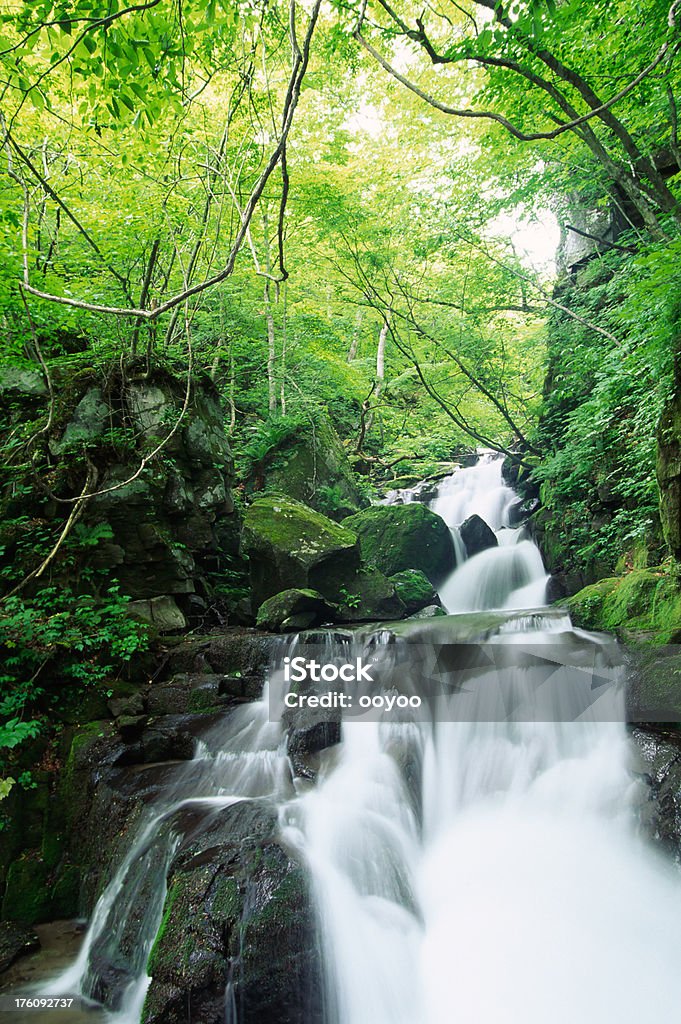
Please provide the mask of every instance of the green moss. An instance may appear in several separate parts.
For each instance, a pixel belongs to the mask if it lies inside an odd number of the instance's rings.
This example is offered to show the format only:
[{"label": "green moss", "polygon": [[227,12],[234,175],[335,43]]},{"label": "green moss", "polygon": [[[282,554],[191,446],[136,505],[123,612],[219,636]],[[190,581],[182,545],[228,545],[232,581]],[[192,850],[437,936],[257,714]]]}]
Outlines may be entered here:
[{"label": "green moss", "polygon": [[336,610],[318,591],[308,588],[289,588],[263,602],[257,611],[256,624],[259,628],[276,630],[290,628],[299,621],[311,625],[332,619]]},{"label": "green moss", "polygon": [[164,960],[163,951],[168,939],[168,935],[172,919],[173,909],[178,897],[180,886],[179,880],[175,879],[169,888],[164,905],[162,920],[147,961],[147,973],[152,976],[162,970]]},{"label": "green moss", "polygon": [[342,525],[358,534],[363,559],[381,570],[385,575],[390,576],[407,569],[419,569],[432,581],[440,580],[454,565],[454,553],[450,532],[442,518],[420,503],[403,505],[372,507],[344,520]]},{"label": "green moss", "polygon": [[214,916],[218,917],[225,921],[237,919],[240,915],[242,907],[242,899],[237,880],[231,877],[218,880],[212,899],[212,905]]},{"label": "green moss", "polygon": [[288,928],[295,924],[301,906],[306,903],[307,896],[304,878],[302,872],[296,869],[289,872],[275,889],[263,907],[246,922],[245,937],[248,941],[248,933],[253,929],[262,930],[268,934],[271,930]]},{"label": "green moss", "polygon": [[411,569],[397,573],[390,577],[390,581],[394,586],[397,594],[404,604],[408,612],[416,611],[437,601],[437,595],[432,585],[424,573],[419,570]]},{"label": "green moss", "polygon": [[636,634],[657,644],[663,644],[677,641],[681,630],[681,595],[676,577],[661,567],[653,569],[635,569],[621,577],[611,577],[585,588],[568,600],[567,605],[574,622],[578,626],[615,632],[624,636]]},{"label": "green moss", "polygon": [[264,543],[300,555],[310,554],[317,555],[324,546],[353,548],[357,542],[356,535],[349,529],[338,524],[303,504],[285,496],[270,495],[256,500],[249,508],[244,519],[244,529],[249,533],[256,545]]},{"label": "green moss", "polygon": [[52,900],[51,915],[57,919],[76,918],[80,911],[80,898],[81,870],[77,865],[67,864],[62,867],[52,891]]}]

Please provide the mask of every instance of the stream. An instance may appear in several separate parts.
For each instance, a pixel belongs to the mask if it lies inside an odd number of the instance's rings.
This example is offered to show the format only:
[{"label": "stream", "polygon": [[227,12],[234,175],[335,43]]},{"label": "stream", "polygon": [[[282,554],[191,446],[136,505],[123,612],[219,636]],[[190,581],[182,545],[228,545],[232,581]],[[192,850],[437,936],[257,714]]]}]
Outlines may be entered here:
[{"label": "stream", "polygon": [[[79,957],[44,990],[79,993],[97,1002],[106,996],[98,965],[119,963],[121,936],[135,935],[134,971],[121,982],[116,1011],[106,1015],[119,1024],[138,1024],[149,982],[145,967],[162,915],[167,873],[187,811],[265,797],[277,803],[282,840],[308,868],[318,916],[326,989],[324,1024],[612,1024],[655,1024],[678,1017],[676,983],[681,952],[681,878],[640,833],[637,814],[642,784],[631,775],[620,660],[611,639],[575,629],[563,611],[545,607],[546,574],[539,551],[522,526],[511,527],[518,496],[502,480],[500,459],[484,454],[475,466],[457,471],[441,483],[431,505],[452,530],[458,565],[438,588],[447,616],[404,622],[312,637],[348,659],[365,655],[377,669],[390,662],[390,686],[424,697],[419,712],[388,716],[375,713],[344,715],[341,743],[322,751],[315,784],[293,780],[286,751],[286,728],[274,719],[269,687],[260,701],[237,709],[198,743],[195,758],[177,772],[173,786],[148,812],[135,841],[95,908]],[[424,671],[409,672],[413,651],[466,652],[466,672],[455,666],[436,695],[420,682]],[[498,544],[467,559],[458,527],[476,513],[494,530]],[[282,638],[276,657],[304,650],[305,636]],[[228,1024],[240,1021],[228,988],[224,1014]],[[392,500],[414,500],[414,492],[403,492]]]}]

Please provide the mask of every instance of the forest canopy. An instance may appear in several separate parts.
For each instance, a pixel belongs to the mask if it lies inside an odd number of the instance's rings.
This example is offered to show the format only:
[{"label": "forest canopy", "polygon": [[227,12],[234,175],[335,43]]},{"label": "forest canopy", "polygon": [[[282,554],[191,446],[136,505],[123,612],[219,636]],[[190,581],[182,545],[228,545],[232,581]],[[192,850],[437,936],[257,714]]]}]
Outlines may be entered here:
[{"label": "forest canopy", "polygon": [[[73,359],[80,344],[91,358],[154,359],[212,374],[229,404],[230,430],[249,438],[271,418],[306,416],[316,408],[327,407],[349,448],[392,465],[448,458],[457,445],[520,446],[529,462],[547,451],[538,431],[547,361],[547,314],[578,333],[594,356],[620,346],[631,324],[657,295],[676,257],[680,211],[678,197],[679,3],[470,2],[423,6],[375,0],[352,3],[237,3],[226,0],[156,0],[127,6],[109,3],[7,3],[3,6],[0,69],[4,168],[0,196],[0,298],[9,360]],[[622,259],[623,273],[642,282],[636,294],[617,296],[618,311],[602,315],[554,292],[555,275],[549,251],[524,254],[521,226],[534,223],[534,238],[554,216],[573,238],[591,231],[571,224],[581,209],[617,224],[598,251]],[[638,356],[655,377],[657,416],[671,387],[671,346],[665,330],[651,329],[637,343]],[[583,357],[573,393],[593,391],[591,356]]]}]

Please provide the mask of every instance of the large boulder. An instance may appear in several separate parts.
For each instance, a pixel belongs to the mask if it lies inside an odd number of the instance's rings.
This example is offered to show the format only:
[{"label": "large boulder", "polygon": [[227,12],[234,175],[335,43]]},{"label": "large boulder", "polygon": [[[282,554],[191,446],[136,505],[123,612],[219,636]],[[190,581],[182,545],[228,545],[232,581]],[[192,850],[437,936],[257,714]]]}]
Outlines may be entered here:
[{"label": "large boulder", "polygon": [[[51,367],[55,401],[49,429],[37,438],[34,476],[26,476],[25,487],[0,490],[0,517],[6,525],[22,515],[56,537],[84,481],[84,465],[91,464],[96,470],[96,494],[84,507],[77,527],[69,539],[69,558],[58,557],[51,566],[56,581],[86,578],[85,570],[98,572],[97,587],[103,590],[108,577],[132,600],[157,604],[137,607],[137,611],[162,629],[183,629],[185,616],[201,615],[229,568],[231,583],[237,574],[239,518],[232,499],[233,466],[219,393],[208,377],[198,374],[192,379],[190,401],[186,403],[186,381],[161,368],[120,367],[117,362],[97,370],[84,362],[76,374],[57,365]],[[7,422],[35,417],[34,407],[44,389],[41,375],[32,369],[0,368],[0,405]],[[34,566],[22,548],[20,532],[5,527],[1,532],[2,562],[27,571]],[[48,473],[56,500],[47,497],[33,480]]]},{"label": "large boulder", "polygon": [[454,567],[455,557],[450,531],[442,518],[420,503],[402,505],[384,505],[372,507],[343,520],[342,526],[358,535],[363,559],[374,565],[388,577],[407,569],[420,569],[432,583],[439,581]]},{"label": "large boulder", "polygon": [[303,423],[287,432],[278,443],[271,447],[255,467],[251,484],[269,491],[279,491],[308,505],[333,519],[341,519],[367,506],[369,502],[360,490],[342,442],[328,416],[318,411],[312,420]]},{"label": "large boulder", "polygon": [[469,558],[485,550],[498,546],[498,540],[491,528],[479,515],[473,514],[460,525],[460,533]]},{"label": "large boulder", "polygon": [[339,610],[338,621],[345,622],[381,621],[401,619],[405,614],[405,607],[397,592],[395,584],[376,568],[363,565],[341,589],[338,598]]},{"label": "large boulder", "polygon": [[316,623],[307,620],[311,606],[293,611],[290,602],[315,591],[328,607],[317,606],[317,622],[329,620],[347,622],[398,619],[406,613],[393,585],[380,570],[361,562],[358,539],[354,533],[301,503],[282,495],[258,498],[249,508],[245,516],[242,539],[243,549],[249,559],[254,607],[260,606],[258,621],[263,628],[291,629],[306,628]]},{"label": "large boulder", "polygon": [[242,547],[249,560],[254,604],[258,606],[279,592],[292,588],[319,590],[325,597],[334,598],[360,567],[360,551],[356,534],[296,500],[283,496],[267,496],[258,499],[248,508],[243,522]]},{"label": "large boulder", "polygon": [[323,987],[314,913],[303,871],[279,843],[277,809],[261,801],[243,801],[214,812],[188,807],[173,826],[185,832],[185,838],[170,866],[163,919],[147,965],[151,980],[142,1016],[143,1024],[187,1024],[187,1006],[191,1006],[191,1020],[208,1024],[224,1020],[225,1006],[239,1007],[239,1020],[247,1024],[317,1024],[323,1020]]}]

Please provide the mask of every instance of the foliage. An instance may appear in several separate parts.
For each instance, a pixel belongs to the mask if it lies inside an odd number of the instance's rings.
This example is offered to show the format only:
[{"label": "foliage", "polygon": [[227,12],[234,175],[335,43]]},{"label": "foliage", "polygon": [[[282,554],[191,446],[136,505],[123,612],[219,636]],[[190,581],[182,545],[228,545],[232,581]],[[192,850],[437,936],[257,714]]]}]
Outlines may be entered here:
[{"label": "foliage", "polygon": [[0,606],[0,647],[3,657],[3,670],[0,681],[0,763],[5,770],[12,759],[6,753],[49,729],[66,697],[93,689],[105,693],[122,666],[147,645],[146,629],[128,615],[127,600],[113,585],[100,597],[74,592],[70,586],[43,586],[33,597],[9,596]]},{"label": "foliage", "polygon": [[541,481],[546,525],[560,546],[559,560],[592,576],[613,569],[622,551],[631,550],[640,542],[659,548],[658,492],[655,473],[657,424],[662,410],[673,389],[674,338],[678,330],[679,302],[672,287],[681,248],[681,237],[644,247],[635,255],[609,254],[593,261],[562,293],[562,299],[575,309],[611,327],[623,340],[610,343],[562,315],[554,315],[549,322],[549,370],[540,434],[546,455],[534,476]]}]

